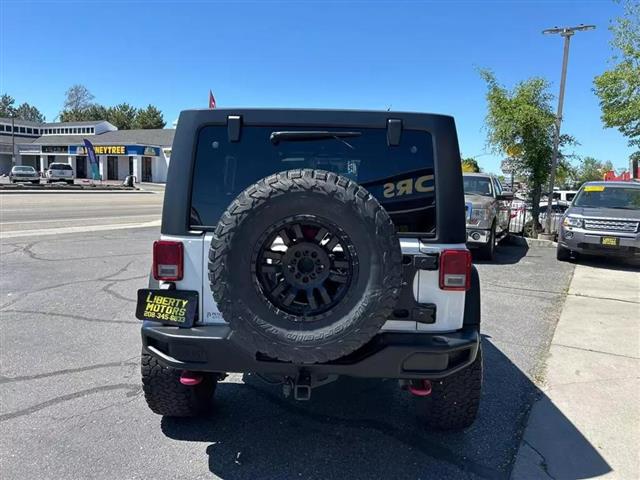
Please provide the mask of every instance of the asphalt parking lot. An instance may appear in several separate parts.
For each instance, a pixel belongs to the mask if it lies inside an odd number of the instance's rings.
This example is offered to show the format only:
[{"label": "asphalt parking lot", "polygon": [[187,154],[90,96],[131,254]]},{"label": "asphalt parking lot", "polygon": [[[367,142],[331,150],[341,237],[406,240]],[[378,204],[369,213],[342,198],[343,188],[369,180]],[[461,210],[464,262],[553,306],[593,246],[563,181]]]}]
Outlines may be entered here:
[{"label": "asphalt parking lot", "polygon": [[556,262],[553,248],[502,246],[494,264],[479,264],[483,294],[483,322],[485,361],[485,386],[479,420],[464,433],[448,434],[429,432],[422,427],[416,399],[399,390],[395,381],[357,380],[344,379],[314,391],[311,402],[299,403],[283,398],[278,388],[250,376],[231,375],[218,387],[216,416],[206,419],[172,421],[154,415],[146,408],[139,382],[139,325],[134,315],[136,289],[146,285],[152,241],[159,235],[157,227],[39,236],[21,236],[0,240],[0,361],[0,429],[0,468],[3,478],[210,478],[214,476],[228,479],[287,478],[508,478],[531,403],[542,393],[533,383],[539,376],[574,266]]}]

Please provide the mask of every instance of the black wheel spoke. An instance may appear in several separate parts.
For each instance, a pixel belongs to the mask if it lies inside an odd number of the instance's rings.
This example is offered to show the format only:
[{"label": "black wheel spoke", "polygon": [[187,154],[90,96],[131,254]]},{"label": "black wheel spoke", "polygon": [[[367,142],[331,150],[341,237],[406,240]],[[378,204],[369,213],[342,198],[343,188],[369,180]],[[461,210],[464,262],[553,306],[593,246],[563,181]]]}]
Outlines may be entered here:
[{"label": "black wheel spoke", "polygon": [[325,305],[326,304],[330,304],[331,302],[331,298],[328,293],[325,287],[324,286],[320,286],[319,288],[318,286],[318,290]]},{"label": "black wheel spoke", "polygon": [[266,264],[261,267],[263,273],[277,273],[282,270],[280,265],[272,264]]},{"label": "black wheel spoke", "polygon": [[333,250],[339,242],[339,239],[335,236],[334,235],[331,239],[324,247],[328,252],[332,252]]},{"label": "black wheel spoke", "polygon": [[263,256],[265,259],[269,259],[277,261],[281,261],[283,256],[283,253],[269,250],[264,252]]},{"label": "black wheel spoke", "polygon": [[347,269],[349,266],[349,262],[345,261],[335,261],[334,260],[333,265],[336,268]]},{"label": "black wheel spoke", "polygon": [[270,293],[273,297],[278,297],[285,289],[288,285],[287,281],[282,280]]},{"label": "black wheel spoke", "polygon": [[286,306],[290,306],[297,294],[297,290],[292,290],[294,291],[289,291],[285,297],[282,301],[282,303]]},{"label": "black wheel spoke", "polygon": [[324,238],[328,232],[327,228],[321,227],[318,231],[314,238],[317,243],[320,243]]},{"label": "black wheel spoke", "polygon": [[300,225],[298,224],[294,224],[292,228],[296,239],[299,240],[303,238],[304,236]]},{"label": "black wheel spoke", "polygon": [[289,247],[290,246],[292,242],[286,231],[283,228],[278,234],[282,240],[285,246]]},{"label": "black wheel spoke", "polygon": [[346,283],[348,279],[349,278],[345,275],[341,275],[336,273],[331,273],[328,278],[333,281],[337,283]]},{"label": "black wheel spoke", "polygon": [[308,290],[306,291],[307,301],[311,310],[316,310],[318,307],[316,300],[314,296],[313,290]]}]

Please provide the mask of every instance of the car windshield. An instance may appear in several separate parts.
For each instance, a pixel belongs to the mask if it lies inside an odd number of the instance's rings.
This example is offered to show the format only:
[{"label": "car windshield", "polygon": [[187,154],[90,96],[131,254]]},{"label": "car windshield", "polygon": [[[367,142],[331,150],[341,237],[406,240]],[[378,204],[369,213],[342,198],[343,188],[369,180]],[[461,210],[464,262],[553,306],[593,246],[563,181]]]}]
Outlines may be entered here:
[{"label": "car windshield", "polygon": [[53,163],[55,164],[51,164],[49,168],[52,170],[71,170],[72,168],[70,165],[66,164],[57,164]]},{"label": "car windshield", "polygon": [[634,187],[611,187],[604,185],[586,185],[577,196],[573,205],[577,207],[626,209],[635,210],[640,209],[640,188]]},{"label": "car windshield", "polygon": [[490,177],[464,176],[463,180],[464,182],[464,193],[468,195],[475,195],[492,196],[492,189]]},{"label": "car windshield", "polygon": [[33,167],[29,166],[15,166],[17,167],[13,167],[13,171],[16,172],[27,173],[31,173],[35,172],[35,169]]}]

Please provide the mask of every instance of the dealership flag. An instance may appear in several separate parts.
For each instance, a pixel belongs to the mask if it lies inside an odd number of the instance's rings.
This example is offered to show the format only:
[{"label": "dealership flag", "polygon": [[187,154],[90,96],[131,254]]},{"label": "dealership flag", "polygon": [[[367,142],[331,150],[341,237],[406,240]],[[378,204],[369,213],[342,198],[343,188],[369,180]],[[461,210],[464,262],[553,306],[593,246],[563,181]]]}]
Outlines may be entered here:
[{"label": "dealership flag", "polygon": [[209,92],[209,109],[215,109],[216,107],[216,101],[214,96],[211,90]]},{"label": "dealership flag", "polygon": [[87,139],[83,139],[84,143],[91,167],[92,171],[92,180],[100,180],[100,177],[98,161],[95,152],[94,148],[91,142]]}]

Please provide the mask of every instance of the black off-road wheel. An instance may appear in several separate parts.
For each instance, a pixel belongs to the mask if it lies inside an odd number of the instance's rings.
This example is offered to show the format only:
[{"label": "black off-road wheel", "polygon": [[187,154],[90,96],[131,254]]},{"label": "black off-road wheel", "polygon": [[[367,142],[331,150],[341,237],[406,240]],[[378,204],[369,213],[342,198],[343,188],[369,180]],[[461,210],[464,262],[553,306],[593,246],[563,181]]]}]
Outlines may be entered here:
[{"label": "black off-road wheel", "polygon": [[432,381],[432,391],[429,397],[421,399],[421,405],[426,415],[426,425],[430,428],[436,430],[462,430],[472,425],[476,419],[479,408],[481,396],[483,371],[482,350],[480,346],[474,362],[466,368],[443,379]]},{"label": "black off-road wheel", "polygon": [[143,388],[147,404],[154,413],[165,416],[174,417],[186,417],[203,416],[211,413],[213,406],[212,401],[218,379],[212,374],[203,374],[203,379],[200,384],[193,386],[185,386],[179,382],[181,371],[163,366],[152,355],[143,352],[141,356],[141,368]]},{"label": "black off-road wheel", "polygon": [[251,354],[260,353],[272,358],[302,364],[325,362],[350,354],[376,335],[391,313],[400,292],[402,277],[402,256],[395,228],[388,214],[371,194],[353,181],[330,172],[315,170],[290,170],[262,179],[240,194],[221,217],[213,236],[209,257],[209,277],[214,297],[223,316],[232,329],[231,339]]}]

